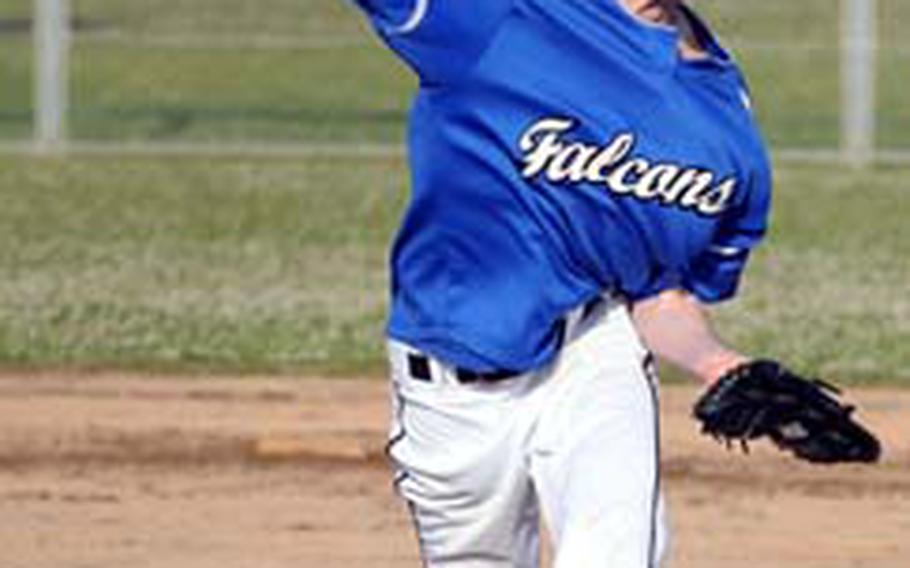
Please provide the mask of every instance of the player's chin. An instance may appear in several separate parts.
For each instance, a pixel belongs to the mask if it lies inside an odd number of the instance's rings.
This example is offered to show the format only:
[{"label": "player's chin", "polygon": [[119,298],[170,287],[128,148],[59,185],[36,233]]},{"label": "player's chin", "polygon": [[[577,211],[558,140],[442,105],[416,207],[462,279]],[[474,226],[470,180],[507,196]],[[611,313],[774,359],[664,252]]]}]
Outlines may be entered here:
[{"label": "player's chin", "polygon": [[643,6],[636,11],[639,17],[651,23],[668,25],[672,23],[672,17],[669,11],[665,6],[658,2],[652,1]]}]

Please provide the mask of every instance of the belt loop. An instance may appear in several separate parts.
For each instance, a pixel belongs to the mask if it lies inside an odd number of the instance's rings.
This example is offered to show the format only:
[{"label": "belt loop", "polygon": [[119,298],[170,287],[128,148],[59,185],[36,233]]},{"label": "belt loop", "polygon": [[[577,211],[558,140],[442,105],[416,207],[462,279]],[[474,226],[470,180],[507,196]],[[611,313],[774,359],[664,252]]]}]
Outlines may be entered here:
[{"label": "belt loop", "polygon": [[430,359],[425,356],[412,353],[407,353],[407,362],[408,372],[411,377],[415,379],[427,382],[431,382],[433,379]]},{"label": "belt loop", "polygon": [[571,309],[564,317],[563,334],[565,342],[571,341],[575,336],[579,326],[584,319],[588,310],[587,310],[587,304]]},{"label": "belt loop", "polygon": [[588,323],[589,319],[600,311],[607,309],[616,302],[614,293],[608,291],[604,291],[568,312],[563,319],[563,344],[570,342],[577,338],[582,331],[583,326]]}]

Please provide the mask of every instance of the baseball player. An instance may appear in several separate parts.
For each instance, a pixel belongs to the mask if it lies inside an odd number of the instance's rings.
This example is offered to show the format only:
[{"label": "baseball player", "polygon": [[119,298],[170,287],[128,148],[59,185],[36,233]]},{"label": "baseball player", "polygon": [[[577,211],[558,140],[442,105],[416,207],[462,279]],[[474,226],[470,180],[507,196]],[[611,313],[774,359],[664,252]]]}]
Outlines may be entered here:
[{"label": "baseball player", "polygon": [[[756,377],[756,363],[722,344],[711,331],[702,305],[733,297],[748,254],[765,233],[771,185],[768,157],[751,113],[748,89],[736,64],[694,12],[677,0],[357,0],[382,39],[420,77],[408,134],[413,193],[393,248],[389,354],[394,398],[389,454],[396,468],[395,486],[409,505],[426,567],[537,567],[541,516],[552,539],[556,568],[642,568],[657,566],[668,544],[660,488],[657,389],[652,352],[709,384],[737,374]],[[759,413],[740,436],[749,439],[772,431],[758,424],[766,413]],[[783,368],[771,363],[762,373],[783,375]]]}]

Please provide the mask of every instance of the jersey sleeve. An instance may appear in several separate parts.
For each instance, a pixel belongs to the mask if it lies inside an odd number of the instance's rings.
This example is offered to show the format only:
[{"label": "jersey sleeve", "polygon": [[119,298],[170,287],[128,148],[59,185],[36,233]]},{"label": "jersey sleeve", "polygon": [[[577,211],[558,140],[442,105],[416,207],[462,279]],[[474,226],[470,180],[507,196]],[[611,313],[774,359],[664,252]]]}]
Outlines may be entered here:
[{"label": "jersey sleeve", "polygon": [[706,303],[716,303],[735,296],[741,276],[751,252],[762,240],[767,230],[767,221],[770,208],[770,183],[759,182],[758,187],[753,187],[743,202],[731,210],[725,219],[721,222],[710,246],[692,262],[683,277],[682,287]]},{"label": "jersey sleeve", "polygon": [[492,40],[499,27],[510,11],[515,0],[353,0],[367,15],[377,33],[391,49],[415,71],[425,83],[445,83],[455,79],[473,64]]}]

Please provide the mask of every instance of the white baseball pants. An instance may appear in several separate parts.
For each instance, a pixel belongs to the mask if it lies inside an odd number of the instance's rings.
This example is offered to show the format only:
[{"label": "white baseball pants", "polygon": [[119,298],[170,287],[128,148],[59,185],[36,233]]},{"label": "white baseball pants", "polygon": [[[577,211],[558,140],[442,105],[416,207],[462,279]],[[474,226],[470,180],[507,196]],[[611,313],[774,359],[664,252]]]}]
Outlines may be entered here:
[{"label": "white baseball pants", "polygon": [[657,568],[666,546],[667,536],[660,488],[657,386],[650,357],[639,341],[624,304],[608,299],[583,319],[580,310],[569,315],[564,346],[557,360],[546,368],[495,383],[459,383],[453,369],[430,358],[431,381],[412,377],[407,358],[416,351],[394,340],[388,343],[394,401],[388,453],[396,469],[395,486],[412,511],[424,565],[431,568],[538,568],[540,513],[552,538],[556,568]]}]

